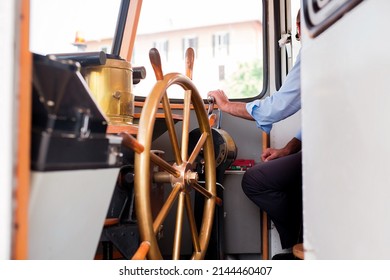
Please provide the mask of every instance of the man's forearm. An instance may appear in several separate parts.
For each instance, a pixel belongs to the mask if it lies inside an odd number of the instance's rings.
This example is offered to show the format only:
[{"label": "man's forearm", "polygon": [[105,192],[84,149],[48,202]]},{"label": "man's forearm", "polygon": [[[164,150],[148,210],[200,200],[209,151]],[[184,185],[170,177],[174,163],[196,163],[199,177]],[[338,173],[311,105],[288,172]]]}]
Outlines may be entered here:
[{"label": "man's forearm", "polygon": [[300,151],[301,149],[301,140],[298,139],[294,137],[289,141],[283,149],[288,153],[286,154],[292,154]]},{"label": "man's forearm", "polygon": [[219,106],[219,107],[222,111],[234,116],[242,118],[249,120],[254,120],[252,116],[247,112],[246,107],[246,103],[240,102],[228,102],[224,104],[222,105],[224,106]]}]

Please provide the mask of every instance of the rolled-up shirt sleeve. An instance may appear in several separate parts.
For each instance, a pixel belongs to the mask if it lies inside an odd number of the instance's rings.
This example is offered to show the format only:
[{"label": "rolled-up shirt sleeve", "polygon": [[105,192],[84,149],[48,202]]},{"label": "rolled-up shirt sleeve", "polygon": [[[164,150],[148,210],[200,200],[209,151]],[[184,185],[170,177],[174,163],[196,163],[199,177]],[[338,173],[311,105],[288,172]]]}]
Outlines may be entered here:
[{"label": "rolled-up shirt sleeve", "polygon": [[301,93],[300,70],[300,54],[298,54],[296,62],[286,78],[286,79],[281,88],[273,94],[263,99],[247,103],[246,108],[247,112],[253,117],[256,122],[257,126],[267,133],[271,131],[273,123],[280,121],[292,115],[301,109]]}]

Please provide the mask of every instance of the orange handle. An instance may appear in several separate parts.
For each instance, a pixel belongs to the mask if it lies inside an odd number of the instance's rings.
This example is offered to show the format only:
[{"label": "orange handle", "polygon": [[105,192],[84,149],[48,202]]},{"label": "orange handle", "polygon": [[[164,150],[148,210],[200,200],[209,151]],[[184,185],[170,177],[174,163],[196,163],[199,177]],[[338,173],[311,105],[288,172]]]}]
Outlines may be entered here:
[{"label": "orange handle", "polygon": [[121,132],[120,135],[122,137],[123,141],[124,144],[128,147],[132,149],[139,154],[143,152],[144,150],[144,146],[137,141],[133,136],[125,132]]},{"label": "orange handle", "polygon": [[149,57],[157,80],[163,80],[163,73],[162,68],[160,55],[157,49],[156,48],[152,48],[149,52]]},{"label": "orange handle", "polygon": [[194,57],[194,52],[193,48],[188,48],[186,51],[185,57],[186,67],[186,76],[192,80],[193,73]]},{"label": "orange handle", "polygon": [[145,260],[147,254],[150,248],[150,242],[148,241],[143,241],[140,245],[140,246],[135,253],[132,258],[132,260]]}]

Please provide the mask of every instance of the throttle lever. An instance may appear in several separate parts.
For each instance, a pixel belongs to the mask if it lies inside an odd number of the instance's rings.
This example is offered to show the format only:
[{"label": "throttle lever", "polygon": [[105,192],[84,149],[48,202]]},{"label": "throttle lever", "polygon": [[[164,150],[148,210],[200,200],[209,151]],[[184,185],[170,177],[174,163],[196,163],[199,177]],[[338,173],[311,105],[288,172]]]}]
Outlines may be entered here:
[{"label": "throttle lever", "polygon": [[213,127],[216,121],[217,115],[213,113],[215,101],[215,98],[211,96],[208,96],[207,100],[209,104],[208,105],[208,115],[210,127]]},{"label": "throttle lever", "polygon": [[208,96],[207,100],[208,102],[208,115],[210,116],[212,113],[214,109],[215,99],[213,96]]}]

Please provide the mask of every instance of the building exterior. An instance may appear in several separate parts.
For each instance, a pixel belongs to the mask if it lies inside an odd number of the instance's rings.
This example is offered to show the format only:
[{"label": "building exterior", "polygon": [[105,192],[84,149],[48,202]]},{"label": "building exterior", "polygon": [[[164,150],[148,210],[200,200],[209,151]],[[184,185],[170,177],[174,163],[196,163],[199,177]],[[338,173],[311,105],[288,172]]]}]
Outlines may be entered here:
[{"label": "building exterior", "polygon": [[[132,66],[144,66],[147,71],[147,78],[139,84],[135,86],[134,90],[136,95],[146,96],[154,85],[155,79],[148,55],[150,49],[154,47],[158,49],[160,54],[164,73],[175,72],[179,72],[184,73],[185,66],[184,57],[185,51],[188,47],[192,47],[195,51],[195,56],[193,80],[202,96],[205,96],[210,89],[221,88],[226,89],[227,82],[242,64],[259,62],[261,63],[256,65],[262,65],[263,48],[262,29],[262,23],[258,20],[244,21],[178,29],[174,29],[170,31],[165,30],[154,32],[138,32],[133,52]],[[111,53],[112,38],[108,38],[100,40],[86,41],[87,46],[86,51],[93,51],[102,50],[108,53]],[[261,77],[257,77],[260,79],[258,91],[261,90]]]}]

